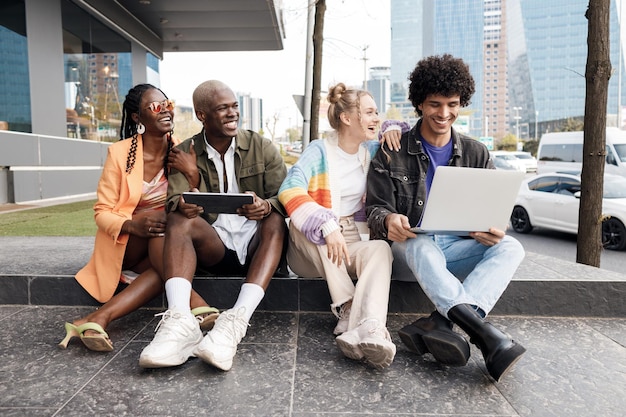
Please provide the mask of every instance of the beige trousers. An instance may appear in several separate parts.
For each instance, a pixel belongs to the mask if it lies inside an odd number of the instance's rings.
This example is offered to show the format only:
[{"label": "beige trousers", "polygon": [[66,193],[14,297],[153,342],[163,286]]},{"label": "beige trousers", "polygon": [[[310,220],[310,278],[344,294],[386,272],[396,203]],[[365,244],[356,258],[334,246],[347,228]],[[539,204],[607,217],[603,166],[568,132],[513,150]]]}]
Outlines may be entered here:
[{"label": "beige trousers", "polygon": [[[392,264],[392,256],[390,247],[385,241],[379,240],[362,241],[353,217],[341,217],[339,222],[350,254],[350,265],[346,266],[345,259],[340,267],[330,261],[327,255],[327,246],[312,244],[291,222],[289,230],[290,242],[288,247],[287,260],[292,271],[301,277],[323,277],[327,282],[332,302],[331,307],[333,311],[347,301],[352,300],[352,304],[348,330],[355,328],[362,320],[370,318],[378,319],[382,326],[386,325]],[[356,286],[353,282],[352,277],[357,279]]]}]

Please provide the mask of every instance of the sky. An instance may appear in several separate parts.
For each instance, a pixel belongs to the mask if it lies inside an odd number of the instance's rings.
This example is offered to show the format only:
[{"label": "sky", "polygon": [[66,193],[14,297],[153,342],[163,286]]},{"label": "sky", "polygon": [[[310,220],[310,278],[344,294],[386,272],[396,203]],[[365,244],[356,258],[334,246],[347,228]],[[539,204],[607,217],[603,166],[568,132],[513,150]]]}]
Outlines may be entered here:
[{"label": "sky", "polygon": [[[292,96],[304,94],[306,58],[307,0],[283,0],[283,19],[285,35],[283,41],[284,49],[279,51],[217,52],[177,52],[165,53],[160,67],[161,87],[167,95],[179,104],[192,106],[191,95],[196,86],[209,79],[218,79],[229,85],[235,92],[244,93],[263,99],[264,118],[268,119],[275,114],[279,115],[277,134],[281,135],[288,127],[302,126],[302,118]],[[362,86],[364,75],[364,55],[367,67],[390,65],[390,0],[331,0],[326,2],[322,68],[322,90],[338,82],[351,86]]]}]

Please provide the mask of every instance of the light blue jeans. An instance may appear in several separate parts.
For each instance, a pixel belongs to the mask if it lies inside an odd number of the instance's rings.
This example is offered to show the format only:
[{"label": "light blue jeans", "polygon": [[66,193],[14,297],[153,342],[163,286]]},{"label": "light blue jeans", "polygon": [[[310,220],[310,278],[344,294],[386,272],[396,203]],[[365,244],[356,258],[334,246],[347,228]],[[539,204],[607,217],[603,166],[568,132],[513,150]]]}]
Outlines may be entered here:
[{"label": "light blue jeans", "polygon": [[[424,292],[440,313],[446,317],[449,310],[458,304],[468,304],[478,307],[486,314],[490,312],[508,285],[525,255],[522,245],[514,238],[506,236],[497,244],[490,247],[480,244],[475,239],[448,235],[420,235],[404,242],[393,242],[392,247],[395,262],[405,262],[413,279],[417,279]],[[394,271],[403,269],[394,267]],[[402,277],[403,281],[408,277]]]}]

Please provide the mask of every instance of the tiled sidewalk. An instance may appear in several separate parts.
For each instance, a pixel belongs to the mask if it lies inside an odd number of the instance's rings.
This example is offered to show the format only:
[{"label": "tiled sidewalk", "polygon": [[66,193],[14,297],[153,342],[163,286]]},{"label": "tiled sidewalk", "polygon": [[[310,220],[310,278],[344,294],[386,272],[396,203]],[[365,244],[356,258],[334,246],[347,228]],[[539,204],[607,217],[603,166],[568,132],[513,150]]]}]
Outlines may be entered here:
[{"label": "tiled sidewalk", "polygon": [[419,357],[405,350],[396,334],[397,330],[417,315],[391,314],[388,323],[398,350],[394,363],[382,372],[340,356],[332,335],[335,319],[330,313],[258,312],[254,315],[248,333],[240,347],[231,372],[221,372],[195,358],[178,368],[143,370],[138,365],[139,352],[152,338],[155,325],[154,310],[142,309],[112,324],[108,330],[116,349],[108,354],[87,351],[76,338],[65,351],[55,346],[63,338],[63,322],[86,314],[88,307],[52,307],[0,305],[0,415],[5,416],[331,416],[594,416],[623,416],[626,408],[626,319],[560,318],[509,316],[493,316],[491,320],[522,343],[529,350],[501,382],[495,383],[487,375],[480,352],[474,347],[469,365],[459,368],[440,366],[428,355]]}]

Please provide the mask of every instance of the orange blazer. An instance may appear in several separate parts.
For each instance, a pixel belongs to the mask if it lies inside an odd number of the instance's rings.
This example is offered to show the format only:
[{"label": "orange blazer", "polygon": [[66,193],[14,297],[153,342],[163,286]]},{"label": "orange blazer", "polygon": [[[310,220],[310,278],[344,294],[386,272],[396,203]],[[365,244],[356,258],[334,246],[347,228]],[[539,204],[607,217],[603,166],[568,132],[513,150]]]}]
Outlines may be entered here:
[{"label": "orange blazer", "polygon": [[129,238],[129,234],[120,234],[123,223],[127,220],[132,219],[132,215],[141,198],[143,186],[143,143],[140,135],[139,137],[134,166],[130,174],[126,174],[126,163],[132,139],[121,140],[109,146],[108,153],[97,188],[97,201],[94,207],[96,224],[98,228],[96,233],[93,253],[87,265],[76,274],[75,278],[88,293],[101,303],[107,302],[113,295],[119,283],[122,265],[127,243]]}]

